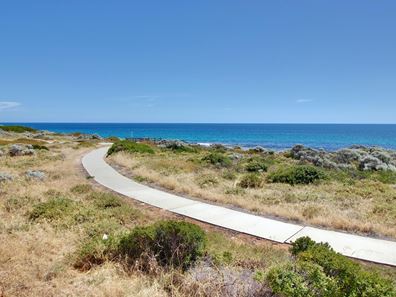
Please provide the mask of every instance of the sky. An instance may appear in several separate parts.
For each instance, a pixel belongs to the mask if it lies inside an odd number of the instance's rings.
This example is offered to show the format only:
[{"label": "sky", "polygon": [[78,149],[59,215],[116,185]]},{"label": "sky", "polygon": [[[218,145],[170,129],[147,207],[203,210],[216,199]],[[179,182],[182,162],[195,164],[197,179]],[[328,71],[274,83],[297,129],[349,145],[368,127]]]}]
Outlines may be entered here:
[{"label": "sky", "polygon": [[40,1],[0,0],[0,122],[79,122],[262,123],[396,123],[396,1],[337,0],[285,1],[241,0],[101,1],[75,0]]}]

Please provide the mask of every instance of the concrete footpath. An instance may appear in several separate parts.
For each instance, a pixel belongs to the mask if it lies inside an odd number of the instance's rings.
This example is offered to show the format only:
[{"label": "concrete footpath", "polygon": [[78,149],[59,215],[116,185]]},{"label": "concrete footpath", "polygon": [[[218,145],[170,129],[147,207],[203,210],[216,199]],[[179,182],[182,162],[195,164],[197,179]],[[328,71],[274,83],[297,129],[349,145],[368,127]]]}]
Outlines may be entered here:
[{"label": "concrete footpath", "polygon": [[87,172],[100,184],[116,192],[147,204],[207,223],[243,233],[281,243],[289,243],[303,236],[308,236],[318,242],[327,242],[337,251],[346,256],[389,265],[396,266],[396,241],[384,240],[304,226],[275,220],[234,210],[227,208],[189,199],[158,190],[138,183],[120,174],[104,161],[108,146],[91,151],[83,157],[82,163]]}]

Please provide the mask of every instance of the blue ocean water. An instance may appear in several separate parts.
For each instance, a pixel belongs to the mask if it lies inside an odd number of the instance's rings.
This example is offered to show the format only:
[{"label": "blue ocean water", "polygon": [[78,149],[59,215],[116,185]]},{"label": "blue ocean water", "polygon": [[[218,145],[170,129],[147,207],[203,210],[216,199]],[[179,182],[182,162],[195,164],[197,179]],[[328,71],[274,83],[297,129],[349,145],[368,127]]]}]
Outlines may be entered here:
[{"label": "blue ocean water", "polygon": [[219,143],[249,147],[260,145],[264,147],[279,150],[289,148],[296,144],[303,144],[311,147],[332,150],[349,146],[353,144],[373,145],[396,149],[396,124],[372,124],[158,124],[136,123],[17,123],[39,129],[68,133],[72,132],[95,133],[104,137],[108,136],[129,137],[142,137],[185,140],[196,143]]}]

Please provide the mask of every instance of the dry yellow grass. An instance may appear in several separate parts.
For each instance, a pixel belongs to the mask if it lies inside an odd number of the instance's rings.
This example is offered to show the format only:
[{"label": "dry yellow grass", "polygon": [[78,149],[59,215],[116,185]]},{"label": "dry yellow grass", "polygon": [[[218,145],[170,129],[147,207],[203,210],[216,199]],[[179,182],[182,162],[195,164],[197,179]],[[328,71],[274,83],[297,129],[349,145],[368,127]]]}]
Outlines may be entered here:
[{"label": "dry yellow grass", "polygon": [[[0,296],[148,296],[152,297],[163,296],[191,296],[197,283],[192,280],[180,280],[184,277],[175,271],[164,272],[157,275],[146,275],[135,272],[127,272],[116,263],[107,262],[88,271],[83,272],[73,268],[74,255],[86,238],[91,229],[110,223],[114,225],[114,221],[102,215],[93,214],[89,223],[74,223],[67,218],[54,222],[46,220],[30,221],[29,214],[37,203],[49,201],[55,196],[66,197],[74,202],[83,211],[85,207],[91,207],[90,194],[103,192],[101,188],[86,178],[86,173],[81,168],[80,157],[91,148],[77,147],[75,142],[60,143],[56,141],[48,146],[50,151],[40,151],[34,156],[11,157],[7,156],[0,157],[0,171],[12,174],[16,178],[12,181],[0,183]],[[269,265],[288,258],[284,248],[279,248],[269,243],[262,242],[256,247],[256,243],[241,248],[238,238],[232,239],[211,233],[210,251],[221,253],[227,249],[236,250],[235,255],[236,259],[256,258],[253,262],[262,258],[262,265]],[[126,217],[127,222],[116,222],[116,228],[121,231],[129,229],[136,225],[145,224],[163,218],[168,218],[169,214],[141,206],[144,213],[136,219]],[[25,178],[26,170],[40,170],[46,173],[47,178],[42,181]],[[134,209],[141,204],[121,198]],[[216,293],[214,288],[211,292],[220,296],[220,291]],[[80,185],[93,185],[93,190],[89,187]],[[198,293],[194,296],[205,296]],[[191,284],[191,288],[185,286]]]},{"label": "dry yellow grass", "polygon": [[[84,272],[73,268],[74,256],[91,232],[104,228],[110,228],[112,232],[122,232],[138,225],[147,224],[159,219],[176,217],[165,212],[144,206],[119,196],[130,208],[125,208],[128,213],[113,214],[107,218],[106,213],[92,213],[94,202],[90,194],[109,193],[89,180],[80,163],[81,156],[92,148],[79,146],[75,141],[59,139],[48,145],[50,151],[40,151],[34,156],[11,157],[7,156],[0,157],[0,171],[10,173],[16,178],[12,181],[0,183],[0,296],[136,296],[140,297],[179,296],[223,296],[224,286],[220,279],[199,281],[189,273],[183,274],[177,271],[161,271],[157,274],[147,275],[133,271],[126,272],[119,264],[110,261]],[[227,232],[220,232],[215,228],[198,223],[208,231],[208,252],[220,259],[225,252],[231,252],[236,269],[267,269],[273,265],[287,261],[289,257],[285,247]],[[150,170],[142,168],[140,163],[145,159],[136,160],[117,155],[121,163],[131,162],[127,165],[139,170],[139,174],[143,176],[145,170],[152,173],[152,179],[160,179],[161,173],[154,170],[158,165],[167,174],[162,174],[168,187],[173,189],[200,193],[200,197],[205,197],[207,188],[202,188],[198,185],[193,187],[181,177],[177,178],[167,171],[173,165],[172,171],[182,168],[180,172],[188,175],[191,180],[202,182],[202,172],[196,175],[200,167],[186,160],[176,163],[169,159],[159,159],[154,163],[145,163],[154,167]],[[57,196],[69,199],[75,204],[77,213],[81,212],[83,220],[88,213],[88,221],[76,222],[75,218],[63,217],[59,221],[41,220],[33,221],[28,217],[38,203],[49,201]],[[47,178],[42,181],[25,178],[26,170],[40,170],[46,173]],[[212,198],[222,202],[220,193],[214,193]],[[394,278],[395,270],[384,270],[388,274]],[[238,289],[243,289],[243,281]],[[234,204],[238,201],[236,194]]]},{"label": "dry yellow grass", "polygon": [[395,186],[371,180],[356,181],[353,185],[334,180],[330,180],[317,185],[303,185],[291,186],[286,184],[264,183],[262,188],[241,189],[237,185],[242,174],[238,173],[236,178],[230,180],[225,177],[228,169],[221,169],[211,166],[199,164],[196,160],[202,157],[202,154],[180,154],[168,152],[158,152],[154,155],[148,156],[121,152],[111,156],[108,161],[122,170],[141,181],[149,183],[177,193],[206,200],[224,205],[245,209],[260,214],[300,222],[311,225],[320,226],[364,234],[384,236],[396,238],[396,191]]},{"label": "dry yellow grass", "polygon": [[[80,244],[85,232],[78,227],[57,229],[48,222],[33,223],[29,221],[27,214],[35,203],[49,199],[48,190],[69,193],[70,188],[81,183],[87,183],[85,175],[80,166],[79,158],[85,150],[76,150],[66,146],[59,150],[55,144],[49,152],[39,152],[37,156],[9,157],[0,157],[0,165],[1,171],[5,171],[15,176],[15,181],[0,183],[0,296],[151,296],[155,297],[166,295],[160,283],[153,279],[140,275],[126,275],[117,265],[109,263],[86,273],[79,272],[70,265],[70,258]],[[48,174],[44,182],[25,178],[24,174],[28,169],[41,170]],[[72,196],[76,201],[83,198]]]}]

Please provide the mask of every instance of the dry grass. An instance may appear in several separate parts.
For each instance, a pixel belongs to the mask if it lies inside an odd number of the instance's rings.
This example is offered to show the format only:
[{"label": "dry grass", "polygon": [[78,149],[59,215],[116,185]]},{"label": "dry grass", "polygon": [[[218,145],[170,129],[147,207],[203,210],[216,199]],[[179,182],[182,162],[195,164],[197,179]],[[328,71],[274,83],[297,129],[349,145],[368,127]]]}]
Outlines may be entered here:
[{"label": "dry grass", "polygon": [[[0,158],[0,170],[11,173],[16,177],[14,181],[0,184],[0,257],[0,296],[166,296],[165,292],[158,281],[139,275],[126,275],[116,264],[108,263],[87,273],[82,273],[74,269],[70,263],[71,256],[81,243],[82,239],[86,237],[87,230],[91,224],[59,225],[47,221],[33,222],[29,220],[28,214],[34,205],[40,202],[48,201],[53,195],[64,195],[82,205],[88,205],[85,198],[87,194],[71,193],[70,190],[73,186],[87,183],[84,172],[80,169],[79,157],[85,150],[75,150],[67,146],[60,150],[53,147],[50,152],[39,152],[37,156],[7,157]],[[29,169],[41,170],[47,173],[48,178],[43,181],[31,180],[24,178],[24,172]],[[127,226],[131,226],[138,222],[128,222]],[[93,220],[93,224],[100,223]]]},{"label": "dry grass", "polygon": [[[116,195],[111,195],[88,179],[80,164],[80,157],[91,148],[83,147],[72,141],[60,139],[48,145],[50,151],[38,151],[36,156],[0,157],[0,167],[2,172],[8,172],[16,178],[12,181],[0,183],[0,296],[151,296],[225,296],[225,281],[223,277],[225,273],[238,277],[240,272],[253,274],[256,270],[265,271],[272,266],[289,260],[289,255],[285,247],[230,232],[220,231],[214,227],[197,223],[206,229],[208,236],[208,253],[217,266],[210,268],[213,273],[202,279],[193,271],[184,274],[178,271],[160,271],[155,274],[149,275],[136,271],[126,271],[119,264],[109,261],[83,272],[73,267],[76,253],[86,240],[107,232],[111,236],[130,229],[135,226],[148,224],[158,219],[175,218],[175,216]],[[179,162],[169,159],[159,159],[154,163],[147,163],[147,166],[154,166],[147,172],[152,172],[152,178],[159,178],[162,174],[153,170],[158,166],[162,168],[168,183],[178,189],[183,183],[183,179],[179,180],[172,175],[174,171],[185,174],[198,183],[193,189],[201,192],[201,197],[214,186],[202,183],[203,177],[199,164],[185,160]],[[39,205],[44,205],[58,197],[72,201],[72,208],[53,217],[44,215],[32,221],[31,212]],[[46,172],[47,178],[42,181],[24,178],[26,170],[40,170]],[[118,154],[116,158],[125,158],[119,160],[138,170],[142,170],[141,163],[145,159],[135,160]],[[240,296],[248,296],[245,283],[239,279],[231,288]],[[382,272],[395,278],[395,271],[383,268]],[[105,207],[110,204],[121,205],[117,209]],[[221,182],[214,187],[223,187]],[[183,190],[190,189],[185,184]],[[143,176],[144,170],[138,173]],[[213,173],[210,168],[207,173]],[[232,180],[228,186],[232,187]]]},{"label": "dry grass", "polygon": [[[0,183],[0,296],[178,296],[191,296],[197,283],[176,271],[164,271],[156,275],[147,275],[137,272],[127,272],[116,263],[108,262],[84,272],[72,267],[76,252],[86,239],[95,236],[102,236],[104,231],[110,234],[123,232],[136,226],[169,217],[167,213],[141,206],[142,211],[135,208],[139,205],[116,195],[114,199],[121,199],[122,205],[119,212],[115,212],[103,205],[100,193],[106,193],[88,180],[85,173],[81,168],[80,158],[89,148],[76,148],[76,143],[71,142],[63,143],[56,142],[49,145],[51,151],[40,151],[34,156],[11,157],[7,156],[0,157],[0,170],[10,173],[16,178],[12,181]],[[264,242],[248,245],[236,237],[232,239],[217,232],[210,231],[210,252],[221,260],[222,253],[229,250],[234,255],[235,265],[246,263],[269,266],[271,261],[285,261],[288,257],[285,250]],[[72,202],[72,209],[59,214],[54,218],[44,217],[32,220],[30,215],[36,206],[52,200],[57,197],[62,197]],[[30,169],[45,171],[47,178],[42,181],[25,178],[25,172]],[[213,287],[213,296],[219,295]]]},{"label": "dry grass", "polygon": [[[177,154],[171,152],[163,151],[150,156],[119,153],[109,158],[109,162],[128,173],[140,181],[159,186],[168,190],[185,195],[251,211],[260,214],[300,222],[307,224],[371,235],[378,235],[396,238],[396,191],[395,186],[369,179],[359,180],[349,183],[334,179],[323,182],[317,185],[298,185],[294,186],[265,182],[267,173],[261,173],[264,183],[262,187],[245,189],[238,187],[238,183],[243,174],[239,169],[219,168],[198,162],[204,153],[192,154],[187,153]],[[279,156],[280,162],[288,163],[295,162]],[[278,167],[276,163],[269,169]]]}]

